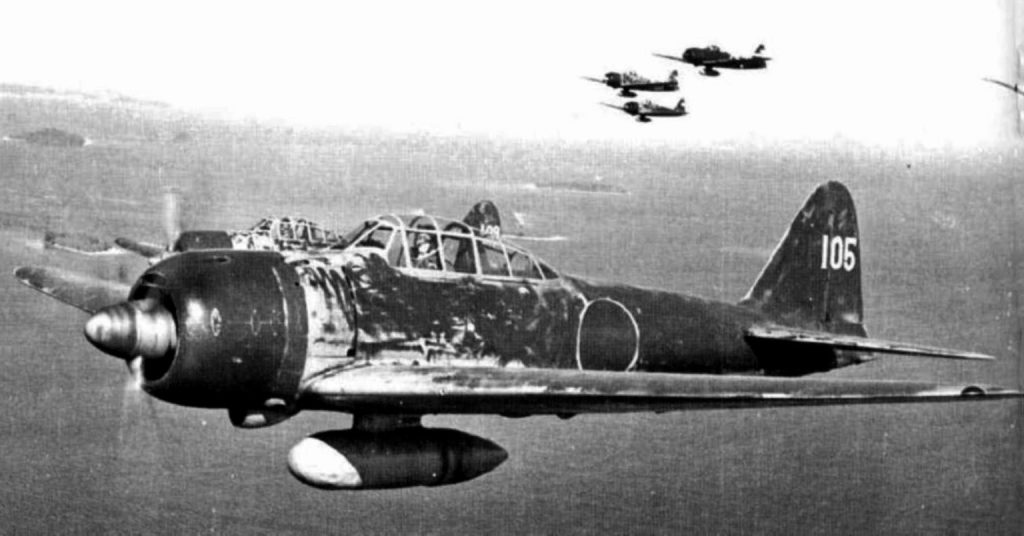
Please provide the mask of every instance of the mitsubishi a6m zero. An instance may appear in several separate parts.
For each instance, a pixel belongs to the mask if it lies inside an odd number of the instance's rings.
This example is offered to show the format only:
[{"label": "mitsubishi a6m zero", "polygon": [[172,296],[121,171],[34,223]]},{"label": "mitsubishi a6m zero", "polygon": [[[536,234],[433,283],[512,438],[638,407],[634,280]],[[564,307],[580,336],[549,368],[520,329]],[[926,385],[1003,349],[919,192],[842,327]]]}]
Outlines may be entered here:
[{"label": "mitsubishi a6m zero", "polygon": [[685,99],[680,99],[674,108],[658,105],[649,100],[641,102],[631,101],[625,103],[621,106],[605,103],[600,104],[615,109],[620,110],[631,116],[636,117],[636,121],[643,123],[647,123],[651,121],[650,117],[679,117],[687,115],[685,104]]},{"label": "mitsubishi a6m zero", "polygon": [[741,70],[754,69],[765,69],[770,58],[761,55],[765,48],[763,44],[757,47],[753,55],[748,57],[734,56],[714,45],[702,48],[687,48],[680,57],[656,53],[655,56],[690,64],[702,69],[701,75],[714,77],[720,75],[719,69],[737,69]]},{"label": "mitsubishi a6m zero", "polygon": [[619,96],[630,98],[637,96],[636,91],[664,92],[673,92],[679,90],[678,71],[673,70],[667,80],[653,80],[643,77],[632,71],[624,72],[606,72],[604,79],[588,77],[584,79],[604,84],[614,89],[620,89]]},{"label": "mitsubishi a6m zero", "polygon": [[169,256],[147,269],[131,288],[49,268],[19,267],[14,275],[29,286],[93,314],[85,325],[85,337],[101,351],[124,360],[141,359],[142,388],[154,397],[183,406],[226,409],[233,425],[246,428],[268,427],[307,409],[353,413],[352,429],[318,432],[296,443],[288,457],[289,470],[303,483],[330,490],[432,486],[461,482],[492,471],[508,454],[495,443],[457,430],[422,427],[424,414],[556,415],[844,404],[962,401],[1021,396],[1017,391],[982,385],[941,385],[929,382],[833,379],[803,376],[861,363],[883,354],[985,360],[987,355],[868,338],[863,323],[859,232],[853,202],[845,186],[833,181],[819,187],[805,204],[745,298],[733,305],[676,293],[594,281],[563,274],[525,250],[502,239],[486,218],[470,216],[471,224],[423,215],[377,217],[355,227],[339,248],[314,251],[192,250]]},{"label": "mitsubishi a6m zero", "polygon": [[[304,218],[290,217],[265,217],[248,230],[183,230],[181,225],[180,202],[176,193],[168,192],[163,199],[163,219],[166,243],[162,245],[121,237],[115,239],[114,243],[124,251],[132,252],[147,258],[152,264],[170,256],[185,251],[205,249],[234,249],[276,251],[291,250],[309,251],[339,247],[343,243],[336,233]],[[87,253],[64,241],[67,235],[47,233],[44,242],[46,246],[74,252]],[[102,239],[76,234],[75,238],[80,242],[84,236],[87,242],[104,243]]]}]

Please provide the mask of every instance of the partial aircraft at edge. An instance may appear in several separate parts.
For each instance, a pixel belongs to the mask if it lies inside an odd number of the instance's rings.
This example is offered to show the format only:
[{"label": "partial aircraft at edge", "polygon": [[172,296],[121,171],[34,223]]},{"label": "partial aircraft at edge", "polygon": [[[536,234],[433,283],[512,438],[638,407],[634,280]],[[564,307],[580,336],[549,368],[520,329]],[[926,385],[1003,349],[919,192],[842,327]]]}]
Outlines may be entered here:
[{"label": "partial aircraft at edge", "polygon": [[92,314],[85,326],[86,338],[101,351],[126,361],[141,359],[142,388],[154,397],[183,406],[227,409],[232,424],[245,428],[271,426],[307,409],[353,413],[352,429],[319,432],[299,441],[288,454],[288,469],[302,482],[323,489],[361,489],[443,485],[469,480],[494,469],[508,457],[504,449],[488,440],[455,430],[422,427],[424,414],[497,414],[511,417],[699,409],[982,400],[1021,396],[1017,391],[982,385],[941,385],[930,382],[857,380],[802,376],[870,361],[880,354],[990,360],[987,355],[867,338],[863,322],[859,232],[852,197],[841,183],[819,185],[800,211],[746,297],[734,304],[619,284],[601,283],[561,273],[541,259],[487,231],[490,209],[467,222],[422,215],[383,215],[356,226],[341,249],[264,251],[223,249],[191,250],[168,256],[146,270],[132,287],[46,267],[19,267],[14,274],[24,284]]},{"label": "partial aircraft at edge", "polygon": [[685,99],[680,99],[674,108],[671,108],[654,103],[650,100],[646,100],[642,102],[633,101],[629,101],[620,106],[607,103],[600,103],[603,105],[615,109],[620,110],[631,116],[634,116],[638,122],[645,123],[650,122],[652,117],[679,117],[687,115],[685,104]]},{"label": "partial aircraft at edge", "polygon": [[635,71],[619,72],[606,72],[604,80],[585,76],[584,79],[603,84],[614,89],[620,89],[619,96],[629,98],[636,97],[636,91],[666,92],[673,92],[679,90],[678,71],[672,70],[667,80],[653,80],[640,76]]},{"label": "partial aircraft at edge", "polygon": [[989,78],[983,78],[982,80],[998,85],[1010,90],[1019,95],[1024,95],[1024,91],[1020,88],[1019,84],[1011,84],[997,80]]},{"label": "partial aircraft at edge", "polygon": [[714,45],[702,48],[693,47],[685,50],[681,56],[675,56],[655,53],[654,56],[690,64],[702,69],[701,74],[705,76],[715,77],[720,75],[719,69],[736,69],[740,70],[757,69],[765,69],[770,58],[761,55],[765,48],[762,43],[755,50],[754,54],[748,57],[734,56]]},{"label": "partial aircraft at edge", "polygon": [[[212,249],[230,249],[276,251],[294,250],[311,251],[323,249],[340,248],[344,243],[344,239],[315,222],[299,217],[265,217],[248,230],[183,230],[181,224],[180,201],[177,193],[169,192],[163,197],[164,227],[166,244],[162,245],[121,237],[116,238],[114,242],[120,249],[146,257],[152,264],[169,256],[191,250]],[[46,242],[46,246],[74,252],[82,252],[73,246],[62,242],[61,236],[57,235]]]}]

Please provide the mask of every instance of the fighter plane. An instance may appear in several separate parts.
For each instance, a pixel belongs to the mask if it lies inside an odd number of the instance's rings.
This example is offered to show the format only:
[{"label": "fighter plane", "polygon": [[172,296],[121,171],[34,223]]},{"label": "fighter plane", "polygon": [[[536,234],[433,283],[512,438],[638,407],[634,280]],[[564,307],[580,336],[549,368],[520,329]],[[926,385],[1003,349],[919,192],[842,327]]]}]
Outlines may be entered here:
[{"label": "fighter plane", "polygon": [[997,80],[989,78],[983,78],[983,80],[1003,87],[1008,89],[1020,95],[1024,95],[1024,91],[1020,88],[1019,84],[1013,84],[1013,85]]},{"label": "fighter plane", "polygon": [[651,121],[650,117],[677,117],[687,115],[685,104],[685,99],[680,99],[674,109],[656,104],[649,100],[641,102],[631,101],[625,103],[621,106],[607,103],[600,103],[603,105],[611,108],[620,110],[632,116],[635,116],[638,122],[647,123]]},{"label": "fighter plane", "polygon": [[[344,243],[344,238],[315,222],[299,217],[265,217],[248,230],[183,230],[181,225],[180,202],[177,194],[171,193],[163,197],[165,245],[150,243],[123,237],[116,238],[114,242],[119,248],[146,257],[152,264],[180,252],[201,249],[234,249],[276,251],[289,250],[304,250],[308,251],[341,247]],[[63,234],[47,233],[44,243],[48,247],[78,252],[77,248],[62,242]],[[81,243],[83,235],[75,235],[76,241]],[[88,237],[91,241],[100,242],[100,239]]]},{"label": "fighter plane", "polygon": [[163,246],[121,237],[115,239],[115,243],[121,248],[138,254],[156,262],[170,255],[197,249],[234,249],[276,251],[289,250],[313,250],[337,247],[343,244],[342,237],[314,222],[300,217],[265,217],[249,229],[229,231],[223,230],[193,230],[178,232],[168,242],[168,246]]},{"label": "fighter plane", "polygon": [[720,75],[719,69],[765,69],[770,58],[760,55],[766,47],[762,44],[755,49],[754,55],[747,57],[733,56],[714,45],[702,48],[695,47],[686,49],[681,56],[675,56],[655,53],[654,56],[690,64],[702,69],[701,75],[715,77]]},{"label": "fighter plane", "polygon": [[288,454],[288,470],[303,483],[323,489],[363,489],[445,485],[469,480],[497,468],[508,453],[491,441],[457,430],[422,427],[424,414],[495,414],[512,417],[733,408],[986,400],[1021,396],[1020,392],[988,385],[942,385],[931,382],[862,380],[805,376],[866,362],[884,354],[976,360],[993,359],[982,354],[867,338],[861,291],[861,239],[852,197],[842,184],[830,181],[814,190],[745,297],[736,303],[718,302],[674,292],[590,280],[563,273],[530,252],[484,229],[489,217],[459,221],[424,215],[383,215],[356,225],[343,249],[263,251],[226,249],[191,250],[168,256],[146,270],[132,287],[47,267],[20,267],[14,273],[23,284],[90,313],[84,335],[96,348],[121,360],[141,359],[142,388],[156,398],[184,406],[227,409],[232,424],[246,429],[274,425],[306,409],[352,413],[352,429],[321,431],[299,441]]},{"label": "fighter plane", "polygon": [[614,89],[620,89],[619,95],[628,98],[636,97],[636,91],[668,92],[678,91],[679,87],[678,79],[678,71],[673,70],[667,80],[656,81],[638,75],[635,71],[619,72],[606,72],[604,79],[600,79],[589,77],[583,77],[588,80],[604,84]]}]

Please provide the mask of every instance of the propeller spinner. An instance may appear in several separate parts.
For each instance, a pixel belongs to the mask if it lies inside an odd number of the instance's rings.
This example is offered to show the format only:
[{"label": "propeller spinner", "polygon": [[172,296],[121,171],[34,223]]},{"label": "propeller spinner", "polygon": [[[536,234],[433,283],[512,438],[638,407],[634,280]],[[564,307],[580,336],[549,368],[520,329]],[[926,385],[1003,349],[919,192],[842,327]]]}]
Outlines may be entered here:
[{"label": "propeller spinner", "polygon": [[176,322],[171,313],[154,299],[128,301],[103,308],[96,312],[87,322],[84,329],[85,336],[95,347],[108,354],[126,360],[135,358],[152,359],[163,357],[176,348],[177,342]]}]

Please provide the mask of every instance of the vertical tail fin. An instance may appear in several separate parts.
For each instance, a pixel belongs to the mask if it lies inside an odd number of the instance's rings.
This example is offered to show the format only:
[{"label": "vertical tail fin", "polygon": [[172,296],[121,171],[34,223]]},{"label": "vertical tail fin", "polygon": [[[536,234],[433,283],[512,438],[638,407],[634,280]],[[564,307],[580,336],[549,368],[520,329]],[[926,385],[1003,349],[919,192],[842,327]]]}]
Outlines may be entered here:
[{"label": "vertical tail fin", "polygon": [[847,188],[839,182],[832,181],[821,185],[814,191],[796,217],[752,288],[740,303],[760,310],[780,324],[845,334],[864,335],[861,284],[861,245],[853,200]]},{"label": "vertical tail fin", "polygon": [[463,219],[464,223],[472,228],[482,235],[487,236],[500,237],[501,233],[501,221],[497,206],[492,202],[488,200],[484,200],[475,204]]}]

